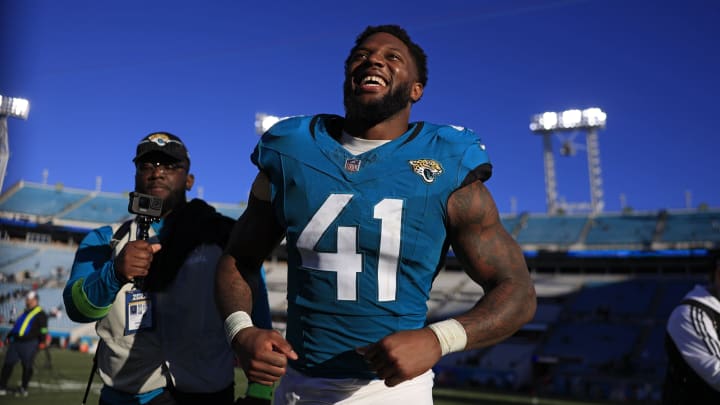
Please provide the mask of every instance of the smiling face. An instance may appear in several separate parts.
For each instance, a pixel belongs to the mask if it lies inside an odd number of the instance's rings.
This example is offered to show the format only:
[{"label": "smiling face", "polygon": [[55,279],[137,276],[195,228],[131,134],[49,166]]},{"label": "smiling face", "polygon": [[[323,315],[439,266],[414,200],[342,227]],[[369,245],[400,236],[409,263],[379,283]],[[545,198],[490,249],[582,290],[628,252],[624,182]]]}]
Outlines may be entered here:
[{"label": "smiling face", "polygon": [[403,41],[391,34],[384,32],[379,32],[369,36],[355,47],[347,61],[344,88],[344,101],[347,117],[367,122],[372,125],[380,122],[404,110],[409,113],[412,104],[421,98],[424,86],[419,82],[416,64],[408,48]]},{"label": "smiling face", "polygon": [[189,162],[185,161],[179,161],[163,153],[152,152],[143,156],[136,161],[135,190],[140,193],[152,195],[163,199],[163,205],[162,212],[164,216],[171,210],[178,205],[186,201],[186,191],[191,189],[194,182],[194,176],[188,173],[189,167]]}]

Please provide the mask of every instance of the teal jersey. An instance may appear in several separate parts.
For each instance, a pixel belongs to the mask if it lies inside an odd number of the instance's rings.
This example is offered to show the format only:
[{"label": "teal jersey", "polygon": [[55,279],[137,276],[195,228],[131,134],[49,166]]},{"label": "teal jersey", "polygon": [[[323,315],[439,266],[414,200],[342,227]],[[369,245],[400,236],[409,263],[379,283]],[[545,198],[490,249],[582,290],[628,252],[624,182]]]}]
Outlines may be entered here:
[{"label": "teal jersey", "polygon": [[422,328],[425,324],[430,289],[447,253],[447,202],[450,194],[466,181],[489,178],[491,166],[483,144],[473,132],[466,129],[420,122],[411,124],[408,131],[397,139],[359,155],[349,152],[338,143],[343,118],[336,116],[320,115],[313,117],[296,117],[281,121],[265,133],[252,155],[253,162],[269,177],[272,187],[272,202],[278,221],[287,229],[288,273],[288,314],[287,337],[300,358],[291,364],[298,370],[312,376],[347,378],[374,378],[355,348],[375,342],[396,331]]}]

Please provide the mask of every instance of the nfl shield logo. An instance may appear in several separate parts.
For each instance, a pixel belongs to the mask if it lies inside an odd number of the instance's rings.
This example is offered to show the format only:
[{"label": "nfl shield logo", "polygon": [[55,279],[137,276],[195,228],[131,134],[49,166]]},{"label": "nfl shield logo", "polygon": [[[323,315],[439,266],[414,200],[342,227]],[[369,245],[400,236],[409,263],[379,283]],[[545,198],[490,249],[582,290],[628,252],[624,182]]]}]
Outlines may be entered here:
[{"label": "nfl shield logo", "polygon": [[358,172],[361,164],[361,160],[356,158],[350,158],[345,160],[345,169],[350,172]]}]

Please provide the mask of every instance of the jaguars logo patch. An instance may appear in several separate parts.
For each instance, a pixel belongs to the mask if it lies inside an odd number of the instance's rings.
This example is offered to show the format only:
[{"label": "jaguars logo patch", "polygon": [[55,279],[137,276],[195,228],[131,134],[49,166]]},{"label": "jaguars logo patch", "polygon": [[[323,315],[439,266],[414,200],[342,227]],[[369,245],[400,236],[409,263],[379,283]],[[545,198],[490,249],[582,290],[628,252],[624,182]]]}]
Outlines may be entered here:
[{"label": "jaguars logo patch", "polygon": [[158,145],[159,146],[164,146],[171,141],[167,134],[163,133],[156,133],[149,136],[148,140]]},{"label": "jaguars logo patch", "polygon": [[435,178],[439,175],[443,173],[443,169],[441,165],[434,160],[430,159],[420,159],[418,160],[412,160],[408,161],[413,171],[421,177],[426,183],[430,183],[434,182]]}]

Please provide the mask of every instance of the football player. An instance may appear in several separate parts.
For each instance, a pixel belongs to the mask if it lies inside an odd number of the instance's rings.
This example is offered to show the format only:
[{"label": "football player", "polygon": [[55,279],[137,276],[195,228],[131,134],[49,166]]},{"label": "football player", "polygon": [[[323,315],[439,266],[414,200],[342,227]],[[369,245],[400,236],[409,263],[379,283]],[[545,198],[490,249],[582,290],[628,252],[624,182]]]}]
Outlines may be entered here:
[{"label": "football player", "polygon": [[[432,404],[433,367],[446,353],[489,346],[509,337],[533,317],[536,305],[535,293],[521,249],[502,226],[495,203],[484,183],[493,171],[483,143],[470,129],[409,121],[412,104],[420,100],[427,82],[426,54],[400,26],[388,25],[367,28],[357,39],[345,63],[344,101],[346,116],[321,115],[283,119],[264,134],[250,158],[259,169],[246,210],[235,227],[216,277],[217,300],[233,347],[251,381],[269,385],[280,379],[273,399],[275,404],[331,403],[356,404],[400,403]],[[283,238],[287,238],[288,267],[288,306],[286,339],[277,332],[256,328],[249,319],[259,266]],[[436,323],[426,324],[427,303],[433,281],[442,267],[450,245],[469,276],[484,288],[485,295],[467,312]]]}]

